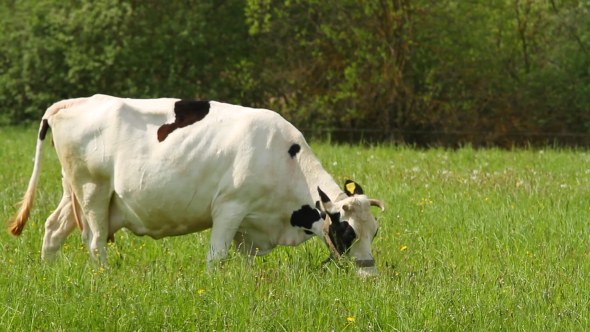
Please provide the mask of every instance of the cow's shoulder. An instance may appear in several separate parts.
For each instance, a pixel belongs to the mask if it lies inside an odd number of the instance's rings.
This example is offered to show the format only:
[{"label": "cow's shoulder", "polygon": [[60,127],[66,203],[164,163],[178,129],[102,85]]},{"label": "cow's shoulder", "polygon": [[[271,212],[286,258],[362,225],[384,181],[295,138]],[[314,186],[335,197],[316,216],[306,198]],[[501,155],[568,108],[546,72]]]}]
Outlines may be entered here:
[{"label": "cow's shoulder", "polygon": [[220,103],[211,101],[211,112],[217,114],[217,116],[225,121],[232,121],[239,123],[240,127],[246,130],[250,130],[252,133],[257,132],[259,133],[263,132],[267,133],[271,131],[281,135],[285,141],[292,142],[304,142],[303,136],[299,130],[288,121],[280,114],[274,111],[262,108],[253,108],[235,105]]}]

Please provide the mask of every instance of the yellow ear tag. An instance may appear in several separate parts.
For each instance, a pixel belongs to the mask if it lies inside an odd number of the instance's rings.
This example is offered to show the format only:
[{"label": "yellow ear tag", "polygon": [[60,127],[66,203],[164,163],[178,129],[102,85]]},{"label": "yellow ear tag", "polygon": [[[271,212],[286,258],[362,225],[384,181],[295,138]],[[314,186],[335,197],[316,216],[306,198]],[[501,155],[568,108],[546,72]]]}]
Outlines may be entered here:
[{"label": "yellow ear tag", "polygon": [[346,189],[350,194],[354,194],[356,188],[356,184],[353,182],[349,182],[351,183],[346,184]]}]

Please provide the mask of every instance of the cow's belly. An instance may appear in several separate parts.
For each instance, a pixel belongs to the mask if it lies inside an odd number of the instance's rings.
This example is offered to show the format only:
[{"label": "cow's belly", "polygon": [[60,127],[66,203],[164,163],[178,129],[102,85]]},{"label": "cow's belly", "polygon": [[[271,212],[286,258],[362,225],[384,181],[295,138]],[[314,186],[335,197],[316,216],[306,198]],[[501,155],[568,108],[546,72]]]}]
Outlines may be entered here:
[{"label": "cow's belly", "polygon": [[[198,146],[191,150],[180,149],[172,151],[165,156],[145,148],[142,152],[140,143],[133,159],[118,155],[116,159],[113,183],[113,196],[111,206],[111,229],[126,228],[138,235],[146,235],[156,238],[181,235],[205,230],[212,227],[211,206],[216,194],[220,190],[221,182],[231,165],[231,160],[216,157],[209,151]],[[198,154],[212,156],[204,160],[198,160]]]},{"label": "cow's belly", "polygon": [[122,228],[127,228],[135,234],[140,236],[147,235],[153,238],[158,239],[169,236],[177,236],[201,231],[212,227],[211,214],[208,205],[183,205],[183,200],[174,200],[175,195],[162,195],[157,199],[153,199],[149,192],[143,192],[144,195],[136,193],[130,198],[124,199],[116,193],[115,193],[111,202],[110,211],[110,231],[114,232]]}]

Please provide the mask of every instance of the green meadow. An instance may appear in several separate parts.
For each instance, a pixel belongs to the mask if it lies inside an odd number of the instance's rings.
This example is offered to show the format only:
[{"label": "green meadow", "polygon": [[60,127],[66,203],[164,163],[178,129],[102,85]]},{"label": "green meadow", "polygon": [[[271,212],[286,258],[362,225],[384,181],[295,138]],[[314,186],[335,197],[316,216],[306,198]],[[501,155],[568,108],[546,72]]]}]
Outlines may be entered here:
[{"label": "green meadow", "polygon": [[[350,178],[362,185],[368,196],[385,201],[386,211],[373,210],[381,225],[372,247],[380,276],[360,279],[348,262],[321,265],[329,250],[316,237],[298,247],[280,247],[250,265],[235,254],[219,269],[207,274],[205,257],[208,246],[209,231],[155,241],[120,230],[108,248],[108,269],[94,267],[78,230],[71,234],[54,264],[48,265],[40,260],[44,222],[61,198],[60,166],[50,144],[45,143],[42,172],[33,212],[21,237],[12,237],[6,230],[0,232],[0,331],[501,331],[582,331],[590,328],[590,153],[580,149],[531,148],[511,150],[462,148],[457,150],[438,149],[419,150],[409,147],[332,145],[320,142],[310,142],[315,154],[339,184]],[[32,171],[37,129],[0,128],[0,219],[8,221],[24,193]]]}]

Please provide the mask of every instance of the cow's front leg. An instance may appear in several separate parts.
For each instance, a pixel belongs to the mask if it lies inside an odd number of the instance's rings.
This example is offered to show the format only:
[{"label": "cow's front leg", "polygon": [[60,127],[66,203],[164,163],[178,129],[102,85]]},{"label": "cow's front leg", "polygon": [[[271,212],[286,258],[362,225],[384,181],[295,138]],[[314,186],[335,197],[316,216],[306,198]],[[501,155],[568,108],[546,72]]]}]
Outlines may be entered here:
[{"label": "cow's front leg", "polygon": [[207,261],[209,270],[219,264],[221,260],[226,258],[231,247],[232,241],[245,215],[241,207],[235,204],[225,204],[223,208],[219,209],[214,213],[209,250],[207,254]]},{"label": "cow's front leg", "polygon": [[248,240],[244,233],[240,232],[237,232],[233,240],[235,250],[240,253],[243,258],[246,259],[247,263],[252,264],[257,254],[257,249],[252,242],[253,241]]}]

